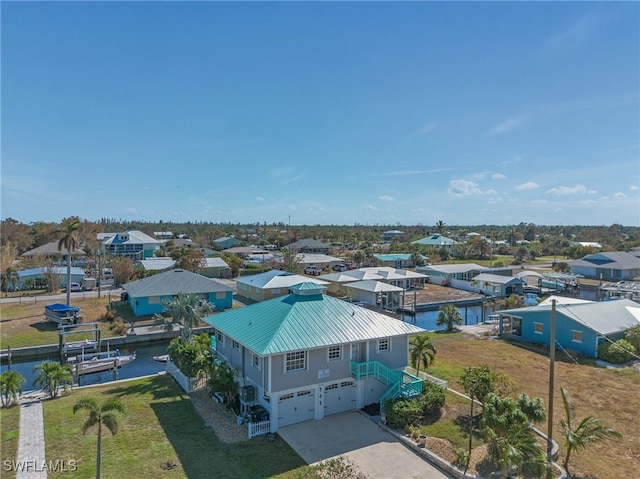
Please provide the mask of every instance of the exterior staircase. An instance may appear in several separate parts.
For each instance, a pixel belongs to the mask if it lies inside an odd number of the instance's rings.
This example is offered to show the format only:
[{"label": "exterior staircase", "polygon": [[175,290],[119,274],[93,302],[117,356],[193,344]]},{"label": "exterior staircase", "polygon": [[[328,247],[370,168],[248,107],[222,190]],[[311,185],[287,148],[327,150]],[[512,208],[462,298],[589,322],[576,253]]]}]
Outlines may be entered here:
[{"label": "exterior staircase", "polygon": [[389,386],[387,392],[380,397],[380,414],[384,415],[384,406],[387,401],[402,397],[409,398],[418,396],[422,393],[423,385],[423,380],[416,377],[403,371],[394,370],[377,361],[373,361],[360,363],[351,361],[351,375],[357,380],[371,376]]}]

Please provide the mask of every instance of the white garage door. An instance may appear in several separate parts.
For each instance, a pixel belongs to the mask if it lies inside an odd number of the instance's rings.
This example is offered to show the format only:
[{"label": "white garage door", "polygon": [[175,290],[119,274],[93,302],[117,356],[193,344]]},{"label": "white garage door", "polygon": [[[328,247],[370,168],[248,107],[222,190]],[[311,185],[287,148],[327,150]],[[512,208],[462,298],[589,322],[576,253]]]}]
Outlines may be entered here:
[{"label": "white garage door", "polygon": [[310,420],[314,418],[314,412],[315,398],[313,390],[303,390],[293,393],[285,394],[279,398],[278,407],[278,426],[282,427],[304,421]]},{"label": "white garage door", "polygon": [[356,387],[354,381],[348,380],[326,386],[324,396],[325,404],[324,415],[326,416],[350,410],[354,410],[356,407]]}]

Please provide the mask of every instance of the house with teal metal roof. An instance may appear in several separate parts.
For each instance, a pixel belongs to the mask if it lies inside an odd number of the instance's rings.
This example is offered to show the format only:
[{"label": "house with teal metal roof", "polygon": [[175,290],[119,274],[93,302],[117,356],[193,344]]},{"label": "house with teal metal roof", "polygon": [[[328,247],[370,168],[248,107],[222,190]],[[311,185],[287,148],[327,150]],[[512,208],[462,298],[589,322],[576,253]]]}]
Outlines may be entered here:
[{"label": "house with teal metal roof", "polygon": [[275,432],[280,427],[308,420],[319,420],[329,415],[361,408],[369,404],[385,401],[401,394],[420,393],[422,385],[420,380],[403,372],[408,362],[410,335],[425,332],[422,328],[326,295],[324,286],[308,282],[291,286],[288,295],[209,316],[204,320],[216,330],[211,343],[218,357],[237,369],[240,385],[254,389],[251,402],[262,405],[270,414],[270,431]]},{"label": "house with teal metal roof", "polygon": [[219,282],[189,271],[177,268],[160,273],[122,285],[128,297],[128,301],[135,316],[149,315],[163,312],[165,308],[163,303],[171,300],[180,293],[197,294],[204,300],[208,301],[216,310],[231,308],[233,304],[233,289]]},{"label": "house with teal metal roof", "polygon": [[[596,302],[556,302],[556,326],[555,337],[558,347],[567,350],[577,351],[587,357],[598,358],[597,351],[599,345],[606,341],[615,341],[624,337],[625,332],[640,323],[640,304],[628,299],[621,299],[612,301]],[[549,346],[550,340],[551,316],[553,305],[548,302],[544,302],[536,306],[501,311],[497,312],[499,319],[499,331],[501,335],[508,335],[512,338]]]}]

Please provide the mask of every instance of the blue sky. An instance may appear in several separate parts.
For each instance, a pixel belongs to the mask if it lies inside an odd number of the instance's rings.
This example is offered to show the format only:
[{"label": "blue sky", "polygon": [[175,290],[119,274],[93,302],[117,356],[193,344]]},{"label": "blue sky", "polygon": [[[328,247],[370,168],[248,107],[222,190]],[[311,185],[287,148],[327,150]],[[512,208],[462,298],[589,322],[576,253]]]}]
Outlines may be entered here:
[{"label": "blue sky", "polygon": [[1,2],[2,40],[2,115],[1,216],[25,222],[56,221],[74,215],[91,220],[106,218],[157,221],[200,221],[244,223],[431,225],[440,220],[451,225],[532,223],[555,225],[640,225],[640,4],[636,2],[348,2],[138,2],[5,2]]}]

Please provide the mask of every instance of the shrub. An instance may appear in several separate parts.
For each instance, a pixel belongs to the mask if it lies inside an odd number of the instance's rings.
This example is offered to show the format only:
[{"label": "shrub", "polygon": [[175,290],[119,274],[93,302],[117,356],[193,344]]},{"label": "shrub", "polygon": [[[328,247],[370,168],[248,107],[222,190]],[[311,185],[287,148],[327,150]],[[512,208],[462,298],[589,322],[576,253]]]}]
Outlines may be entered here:
[{"label": "shrub", "polygon": [[452,463],[455,467],[461,468],[466,466],[469,460],[469,456],[468,452],[465,448],[457,447],[452,450],[455,457]]},{"label": "shrub", "polygon": [[445,403],[445,389],[430,381],[423,381],[423,391],[418,401],[424,417],[436,416]]},{"label": "shrub", "polygon": [[418,402],[404,398],[400,398],[395,400],[387,402],[385,406],[387,424],[391,427],[397,429],[404,429],[408,426],[415,426],[419,425],[422,414],[421,408]]},{"label": "shrub", "polygon": [[110,328],[115,334],[120,335],[124,335],[128,331],[129,327],[121,318],[114,319],[111,325]]},{"label": "shrub", "polygon": [[108,322],[113,322],[117,316],[116,313],[110,310],[106,310],[108,311],[103,312],[98,318],[99,321]]},{"label": "shrub", "polygon": [[620,339],[614,343],[605,342],[598,347],[598,357],[603,360],[613,364],[622,364],[632,360],[634,358],[635,348],[631,343],[624,339]]}]

